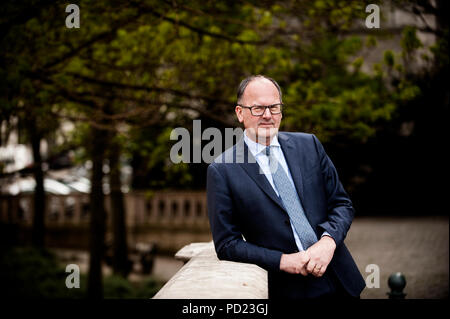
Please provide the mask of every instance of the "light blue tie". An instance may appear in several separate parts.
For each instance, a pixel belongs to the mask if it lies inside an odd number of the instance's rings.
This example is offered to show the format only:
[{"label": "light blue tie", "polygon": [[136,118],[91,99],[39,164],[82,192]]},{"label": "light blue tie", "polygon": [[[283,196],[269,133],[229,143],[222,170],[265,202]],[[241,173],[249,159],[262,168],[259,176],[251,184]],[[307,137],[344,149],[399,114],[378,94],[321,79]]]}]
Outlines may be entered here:
[{"label": "light blue tie", "polygon": [[315,243],[317,241],[317,237],[306,217],[295,188],[289,179],[287,175],[273,153],[270,149],[271,146],[267,146],[265,152],[269,159],[269,166],[275,186],[287,211],[293,225],[305,250]]}]

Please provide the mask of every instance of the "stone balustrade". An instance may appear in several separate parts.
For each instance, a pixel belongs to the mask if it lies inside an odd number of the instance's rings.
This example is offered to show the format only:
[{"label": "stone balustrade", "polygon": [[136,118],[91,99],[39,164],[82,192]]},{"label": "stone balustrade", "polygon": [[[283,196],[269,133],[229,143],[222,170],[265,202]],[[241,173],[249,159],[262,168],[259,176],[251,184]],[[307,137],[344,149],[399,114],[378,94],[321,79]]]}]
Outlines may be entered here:
[{"label": "stone balustrade", "polygon": [[156,299],[268,299],[267,278],[267,271],[261,268],[257,265],[219,260],[215,252],[213,242],[207,243],[193,243],[184,247],[176,253],[175,257],[186,262],[186,263],[160,290],[153,298]]},{"label": "stone balustrade", "polygon": [[[124,194],[126,208],[126,226],[130,227],[152,225],[191,226],[208,227],[208,222],[205,192],[156,192],[152,194],[148,194],[141,192],[132,192]],[[81,225],[89,223],[89,194],[74,193],[69,195],[60,195],[46,194],[46,203],[45,221],[47,226],[70,225]],[[33,219],[33,194],[25,194],[16,196],[0,196],[0,222],[14,223],[31,226]],[[104,198],[107,215],[107,223],[111,223],[109,195]]]}]

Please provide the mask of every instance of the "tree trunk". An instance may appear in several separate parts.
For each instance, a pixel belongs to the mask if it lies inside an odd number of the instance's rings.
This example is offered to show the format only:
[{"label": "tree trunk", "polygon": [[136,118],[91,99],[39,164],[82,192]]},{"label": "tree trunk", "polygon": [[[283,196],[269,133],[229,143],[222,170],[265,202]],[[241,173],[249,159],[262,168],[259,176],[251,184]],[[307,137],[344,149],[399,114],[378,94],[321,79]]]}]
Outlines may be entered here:
[{"label": "tree trunk", "polygon": [[88,282],[88,297],[91,299],[103,299],[102,273],[102,264],[104,253],[105,230],[106,226],[106,216],[104,204],[104,195],[102,186],[103,174],[103,165],[105,153],[106,132],[93,127],[92,132],[91,158],[93,163],[92,168],[91,184],[90,203],[90,256]]},{"label": "tree trunk", "polygon": [[40,150],[41,135],[38,131],[35,118],[31,118],[28,124],[34,163],[33,168],[33,173],[36,184],[33,196],[33,205],[34,209],[32,233],[32,242],[33,246],[41,248],[45,247],[45,201],[44,178],[42,167],[42,160]]},{"label": "tree trunk", "polygon": [[120,157],[120,145],[116,142],[112,142],[110,148],[109,160],[110,166],[110,185],[111,193],[110,193],[112,220],[113,224],[113,270],[115,274],[119,274],[126,278],[130,270],[129,268],[128,253],[125,218],[126,213],[123,194],[121,190],[120,167],[119,159]]}]

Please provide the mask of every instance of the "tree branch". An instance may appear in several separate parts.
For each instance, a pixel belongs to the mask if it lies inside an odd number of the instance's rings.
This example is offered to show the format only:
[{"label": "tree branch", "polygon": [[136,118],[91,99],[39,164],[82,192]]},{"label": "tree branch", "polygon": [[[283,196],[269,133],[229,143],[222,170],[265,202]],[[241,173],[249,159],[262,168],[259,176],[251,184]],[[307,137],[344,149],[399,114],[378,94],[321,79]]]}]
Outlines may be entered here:
[{"label": "tree branch", "polygon": [[59,64],[76,55],[81,51],[89,47],[98,42],[105,40],[111,39],[115,34],[118,29],[123,27],[136,20],[143,13],[139,12],[137,14],[122,20],[117,21],[112,27],[107,30],[109,31],[102,32],[94,36],[88,40],[82,43],[78,46],[74,48],[69,52],[54,60],[44,65],[41,69],[49,69]]},{"label": "tree branch", "polygon": [[123,89],[128,89],[138,91],[156,92],[173,94],[173,95],[190,98],[191,99],[199,99],[203,100],[217,104],[232,105],[234,102],[211,97],[208,96],[191,94],[180,90],[153,86],[134,85],[115,82],[96,79],[72,72],[68,72],[67,74],[76,78],[83,80],[84,82],[96,84],[103,86],[116,88]]},{"label": "tree branch", "polygon": [[183,21],[174,19],[166,16],[148,7],[139,6],[141,10],[142,10],[155,16],[171,23],[175,25],[179,25],[184,27],[199,34],[209,36],[220,39],[230,42],[235,43],[244,44],[261,45],[266,43],[266,41],[249,41],[237,39],[220,33],[212,32],[193,26]]}]

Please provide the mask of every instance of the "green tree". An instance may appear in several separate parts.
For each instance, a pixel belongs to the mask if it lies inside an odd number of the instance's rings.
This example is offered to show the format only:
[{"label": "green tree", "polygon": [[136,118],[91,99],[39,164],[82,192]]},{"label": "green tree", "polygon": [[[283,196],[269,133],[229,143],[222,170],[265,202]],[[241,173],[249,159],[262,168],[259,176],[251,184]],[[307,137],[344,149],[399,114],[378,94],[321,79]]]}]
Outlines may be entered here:
[{"label": "green tree", "polygon": [[[91,180],[91,261],[88,281],[90,297],[102,297],[101,263],[104,252],[105,212],[103,205],[103,165],[109,160],[111,170],[110,175],[115,225],[115,272],[123,274],[126,251],[123,201],[118,173],[120,158],[124,156],[134,165],[134,188],[192,187],[203,182],[204,167],[182,164],[174,165],[169,159],[171,129],[178,126],[191,127],[193,119],[202,119],[204,124],[221,128],[238,125],[234,113],[236,86],[241,79],[252,74],[264,74],[275,78],[283,88],[285,108],[283,129],[304,131],[316,134],[322,141],[340,145],[365,145],[397,117],[401,109],[419,97],[423,86],[411,73],[411,65],[422,49],[432,62],[436,75],[448,67],[448,26],[439,10],[427,1],[392,1],[393,5],[409,8],[419,16],[430,12],[436,15],[440,26],[435,30],[424,29],[437,35],[437,44],[430,50],[423,47],[414,27],[405,27],[401,42],[402,52],[386,51],[367,73],[364,68],[363,51],[372,49],[376,42],[386,36],[384,32],[361,30],[358,26],[366,17],[365,7],[372,1],[312,0],[268,2],[188,1],[78,1],[81,12],[81,29],[66,29],[64,23],[66,2],[29,1],[19,5],[12,1],[6,1],[0,23],[0,39],[2,47],[0,54],[0,112],[3,122],[17,115],[28,131],[27,140],[32,144],[36,168],[35,217],[36,238],[43,238],[44,196],[39,141],[59,128],[61,121],[71,120],[79,130],[66,147],[78,146],[93,165]],[[442,1],[437,1],[438,7],[445,6]]]}]

